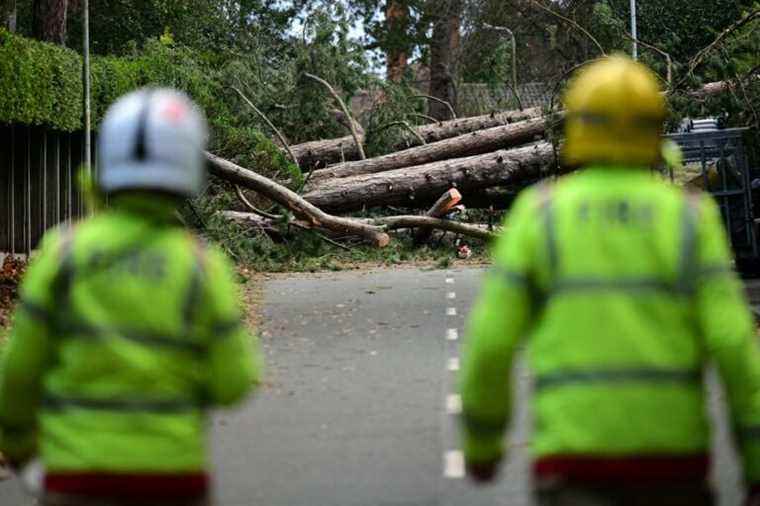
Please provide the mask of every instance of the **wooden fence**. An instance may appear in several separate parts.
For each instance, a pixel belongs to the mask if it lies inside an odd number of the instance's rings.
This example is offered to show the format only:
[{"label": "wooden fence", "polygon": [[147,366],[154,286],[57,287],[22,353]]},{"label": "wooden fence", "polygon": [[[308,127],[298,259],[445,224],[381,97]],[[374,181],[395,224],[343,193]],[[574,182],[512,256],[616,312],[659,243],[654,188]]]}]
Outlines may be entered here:
[{"label": "wooden fence", "polygon": [[36,247],[45,231],[56,224],[76,219],[84,213],[84,203],[76,181],[79,168],[84,160],[84,136],[82,132],[66,133],[43,128],[23,125],[0,125],[0,252],[15,254],[28,254]]}]

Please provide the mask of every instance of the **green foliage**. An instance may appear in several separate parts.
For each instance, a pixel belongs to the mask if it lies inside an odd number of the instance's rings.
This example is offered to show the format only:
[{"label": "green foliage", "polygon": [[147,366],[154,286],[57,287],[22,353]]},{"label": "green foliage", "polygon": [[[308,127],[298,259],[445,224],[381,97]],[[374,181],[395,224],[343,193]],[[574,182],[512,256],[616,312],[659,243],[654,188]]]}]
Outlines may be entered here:
[{"label": "green foliage", "polygon": [[485,83],[494,88],[503,88],[507,82],[511,84],[512,50],[511,40],[507,38],[498,38],[491,49],[483,55],[482,59],[472,60],[465,63],[464,73],[467,77],[467,82],[472,82]]},{"label": "green foliage", "polygon": [[299,187],[303,181],[303,175],[296,165],[292,163],[274,143],[258,130],[252,127],[238,127],[236,128],[227,128],[223,137],[217,145],[217,151],[221,153],[227,153],[230,159],[241,166],[255,168],[257,172],[276,179],[286,178],[291,180],[291,186]]},{"label": "green foliage", "polygon": [[[685,5],[682,0],[659,0],[655,2],[637,2],[638,35],[640,39],[657,46],[670,53],[673,59],[680,62],[685,62],[699,50],[711,42],[719,32],[740,18],[742,8],[751,5],[753,1],[741,0],[694,0]],[[608,0],[611,10],[627,27],[630,14],[630,0]]]},{"label": "green foliage", "polygon": [[350,104],[350,98],[368,83],[367,66],[363,49],[348,38],[351,27],[348,15],[340,10],[333,12],[324,10],[313,14],[306,29],[304,41],[295,48],[290,70],[291,85],[289,94],[283,97],[282,103],[292,105],[290,111],[297,114],[280,114],[280,120],[286,131],[292,132],[294,142],[345,135],[345,128],[335,121],[333,112],[337,107],[328,91],[323,85],[305,77],[305,73],[313,74],[332,84],[346,104]]},{"label": "green foliage", "polygon": [[[207,238],[217,243],[240,264],[261,272],[310,271],[340,270],[357,268],[367,263],[385,265],[395,265],[407,262],[421,262],[427,265],[450,265],[455,256],[455,249],[447,243],[420,247],[415,245],[410,234],[395,237],[389,246],[381,249],[360,243],[351,244],[349,252],[327,242],[317,233],[288,226],[286,218],[279,227],[283,240],[274,240],[254,227],[231,223],[218,215],[218,211],[235,208],[237,203],[234,194],[223,184],[213,181],[206,193],[193,201],[192,206],[184,211],[186,221],[196,225]],[[484,259],[488,252],[486,245],[476,240],[467,240],[476,258]]]},{"label": "green foliage", "polygon": [[4,327],[6,326],[0,326],[0,356],[2,356],[3,350],[10,336],[10,326]]},{"label": "green foliage", "polygon": [[381,63],[385,53],[396,51],[403,51],[410,55],[414,54],[417,50],[426,51],[431,35],[430,28],[432,22],[440,12],[442,1],[434,2],[426,0],[394,0],[394,4],[408,8],[408,17],[404,20],[399,20],[398,24],[392,27],[388,26],[384,15],[377,15],[383,12],[390,2],[382,0],[346,0],[348,4],[357,17],[363,20],[367,38],[371,49],[379,49],[384,53],[376,63]]},{"label": "green foliage", "polygon": [[601,1],[594,4],[592,14],[589,25],[589,30],[600,43],[605,48],[627,49],[630,44],[630,40],[623,36],[630,28],[621,18],[616,15],[611,6],[607,1]]},{"label": "green foliage", "polygon": [[82,73],[81,59],[74,52],[52,44],[37,42],[15,36],[0,28],[0,122],[16,122],[36,125],[47,124],[59,129],[69,131],[79,128],[81,124],[82,85],[80,77]]},{"label": "green foliage", "polygon": [[[247,51],[259,39],[282,35],[298,7],[274,0],[181,0],[145,0],[135,1],[113,0],[90,0],[90,37],[92,50],[98,54],[121,55],[129,54],[132,47],[141,47],[146,41],[169,34],[175,43],[203,52],[211,61],[228,51]],[[74,2],[69,2],[69,13],[67,25],[67,46],[77,48],[82,46],[81,11]],[[25,16],[20,4],[19,30],[23,33],[29,34],[32,16]],[[299,2],[286,2],[293,5]]]},{"label": "green foliage", "polygon": [[394,123],[405,121],[411,126],[418,124],[422,120],[412,114],[421,113],[424,109],[424,101],[413,98],[419,92],[406,83],[378,82],[375,87],[370,89],[370,93],[383,97],[368,112],[365,119],[367,133],[365,142],[367,155],[371,157],[391,152],[394,147],[406,143],[416,146],[420,142],[404,127]]},{"label": "green foliage", "polygon": [[[206,232],[209,237],[220,244],[236,257],[237,262],[259,272],[298,272],[335,271],[356,268],[368,263],[390,266],[408,262],[424,262],[439,266],[450,266],[455,253],[451,246],[432,247],[428,246],[421,247],[415,246],[410,236],[404,236],[393,240],[389,246],[381,249],[362,244],[354,244],[348,252],[328,243],[316,232],[297,230],[285,235],[283,241],[277,242],[254,228],[232,224],[219,217],[214,217],[209,222]],[[480,244],[473,245],[473,251],[480,257],[486,256],[486,247]]]},{"label": "green foliage", "polygon": [[[70,132],[82,127],[82,64],[80,56],[73,51],[54,45],[31,40],[2,31],[0,35],[0,83],[0,121],[44,125]],[[196,64],[187,50],[173,49],[154,41],[147,45],[143,54],[123,58],[105,57],[93,58],[91,71],[93,116],[96,123],[116,98],[140,86],[150,85],[175,87],[186,91],[207,110],[215,110],[215,97],[219,94],[218,86],[206,69]]]},{"label": "green foliage", "polygon": [[[93,122],[96,127],[109,105],[122,95],[142,86],[169,86],[185,91],[205,110],[212,129],[212,148],[223,156],[245,154],[237,160],[259,169],[265,175],[284,174],[298,182],[301,174],[294,165],[288,162],[274,144],[237,112],[238,105],[225,86],[223,72],[201,62],[196,53],[187,48],[152,40],[147,42],[143,50],[124,57],[93,57],[91,69]],[[46,125],[59,130],[72,131],[82,128],[82,107],[81,58],[74,52],[61,47],[24,38],[2,31],[0,35],[0,121],[8,123],[23,123],[37,125]]]}]

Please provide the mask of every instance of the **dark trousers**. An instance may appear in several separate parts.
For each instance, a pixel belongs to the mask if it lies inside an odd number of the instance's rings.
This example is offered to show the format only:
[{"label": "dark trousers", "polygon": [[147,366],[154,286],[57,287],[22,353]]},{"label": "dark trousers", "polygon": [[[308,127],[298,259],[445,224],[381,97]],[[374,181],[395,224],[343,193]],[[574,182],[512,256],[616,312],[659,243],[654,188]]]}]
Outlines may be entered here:
[{"label": "dark trousers", "polygon": [[95,498],[91,497],[59,494],[46,494],[41,502],[41,506],[212,506],[211,499],[208,497],[193,499],[144,499]]},{"label": "dark trousers", "polygon": [[538,506],[711,506],[715,504],[712,492],[706,483],[688,483],[682,484],[676,483],[644,485],[599,485],[575,484],[557,482],[553,483],[538,483],[536,493]]}]

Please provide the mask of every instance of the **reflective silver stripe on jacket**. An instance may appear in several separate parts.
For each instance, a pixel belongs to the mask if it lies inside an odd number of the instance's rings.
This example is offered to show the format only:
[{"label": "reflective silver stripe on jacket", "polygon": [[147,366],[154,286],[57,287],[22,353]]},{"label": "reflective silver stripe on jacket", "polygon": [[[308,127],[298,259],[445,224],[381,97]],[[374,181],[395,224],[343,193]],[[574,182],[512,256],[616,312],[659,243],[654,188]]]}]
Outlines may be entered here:
[{"label": "reflective silver stripe on jacket", "polygon": [[675,383],[701,385],[702,381],[702,369],[672,368],[660,368],[643,366],[628,368],[615,368],[595,370],[571,370],[559,371],[537,376],[535,386],[537,390],[571,385],[605,383],[609,384],[616,383]]}]

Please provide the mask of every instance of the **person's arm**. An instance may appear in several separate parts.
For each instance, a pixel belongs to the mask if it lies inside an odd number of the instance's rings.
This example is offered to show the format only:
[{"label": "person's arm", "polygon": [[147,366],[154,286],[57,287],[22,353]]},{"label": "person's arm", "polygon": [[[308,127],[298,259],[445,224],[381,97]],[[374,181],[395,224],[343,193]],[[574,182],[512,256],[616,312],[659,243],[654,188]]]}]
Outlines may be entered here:
[{"label": "person's arm", "polygon": [[748,484],[760,490],[760,352],[756,327],[746,300],[742,284],[731,268],[731,254],[718,209],[710,197],[705,197],[700,203],[697,243],[697,262],[696,313],[708,356],[714,360],[726,391],[735,435],[738,441]]},{"label": "person's arm", "polygon": [[51,326],[55,305],[53,289],[59,266],[59,232],[50,232],[44,240],[39,255],[32,261],[23,279],[20,291],[20,297],[10,338],[0,360],[0,449],[12,464],[22,463],[32,457],[36,448],[36,436],[37,414],[41,396],[43,378],[54,354],[51,339]]},{"label": "person's arm", "polygon": [[212,404],[225,406],[234,404],[246,396],[260,381],[262,365],[257,338],[249,333],[243,321],[238,287],[234,281],[232,267],[221,252],[211,248],[207,253],[205,273],[204,300],[203,305],[206,318],[205,327],[209,334],[207,364],[208,368],[207,385],[209,400]]},{"label": "person's arm", "polygon": [[535,293],[533,289],[534,275],[532,266],[535,252],[538,217],[536,210],[536,193],[531,191],[519,197],[505,223],[504,231],[495,246],[492,267],[486,275],[482,289],[469,318],[460,384],[463,410],[463,451],[468,470],[473,478],[485,481],[492,477],[503,454],[503,439],[510,415],[511,382],[510,377],[515,349],[519,340],[529,329]]}]

